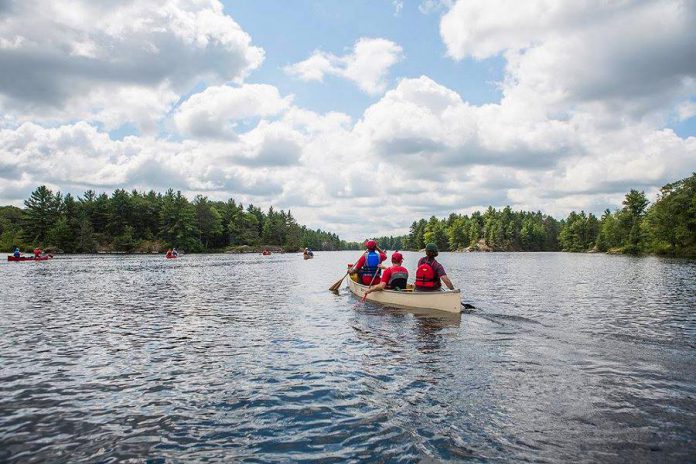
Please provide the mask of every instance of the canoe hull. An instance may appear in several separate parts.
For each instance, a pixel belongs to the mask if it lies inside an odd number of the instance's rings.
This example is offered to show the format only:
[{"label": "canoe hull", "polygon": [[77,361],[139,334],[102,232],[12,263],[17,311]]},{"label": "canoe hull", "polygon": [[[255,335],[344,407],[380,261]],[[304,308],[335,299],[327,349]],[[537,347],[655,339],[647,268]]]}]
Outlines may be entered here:
[{"label": "canoe hull", "polygon": [[43,256],[38,258],[34,258],[33,256],[29,257],[25,257],[23,256],[18,258],[10,255],[7,258],[8,261],[20,262],[27,261],[45,261],[51,259],[51,257],[47,256]]},{"label": "canoe hull", "polygon": [[[394,291],[386,290],[371,293],[367,295],[367,300],[373,302],[385,305],[413,309],[426,309],[442,311],[450,313],[461,313],[460,289],[451,291],[429,292]],[[352,293],[361,298],[363,297],[368,287],[355,282],[351,279],[348,279],[348,286]]]}]

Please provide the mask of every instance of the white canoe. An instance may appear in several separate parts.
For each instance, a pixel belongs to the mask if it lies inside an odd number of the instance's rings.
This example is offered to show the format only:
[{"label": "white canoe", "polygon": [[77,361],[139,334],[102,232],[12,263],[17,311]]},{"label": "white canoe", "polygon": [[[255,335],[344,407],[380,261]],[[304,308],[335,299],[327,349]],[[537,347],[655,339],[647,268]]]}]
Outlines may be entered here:
[{"label": "white canoe", "polygon": [[[426,292],[398,291],[386,290],[374,292],[367,295],[367,300],[373,302],[396,307],[418,309],[431,309],[449,312],[450,313],[461,313],[460,289],[449,291]],[[368,287],[355,282],[348,277],[348,286],[352,293],[361,298],[363,297]]]}]

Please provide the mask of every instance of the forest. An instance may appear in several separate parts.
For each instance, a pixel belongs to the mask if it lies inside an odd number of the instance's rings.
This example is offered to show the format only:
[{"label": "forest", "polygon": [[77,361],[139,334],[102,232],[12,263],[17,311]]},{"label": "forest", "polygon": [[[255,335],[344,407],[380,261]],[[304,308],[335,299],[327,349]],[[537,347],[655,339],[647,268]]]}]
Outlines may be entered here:
[{"label": "forest", "polygon": [[[190,201],[180,193],[170,189],[165,193],[116,190],[110,195],[89,190],[77,199],[69,194],[54,193],[42,185],[26,200],[24,209],[11,206],[0,207],[0,250],[10,251],[15,245],[26,251],[38,245],[70,253],[103,251],[120,252],[155,252],[174,246],[189,252],[254,250],[261,246],[275,246],[287,251],[308,247],[317,250],[359,249],[360,243],[343,241],[335,234],[299,225],[289,211],[275,211],[272,207],[266,212],[251,204],[245,207],[231,199],[225,202],[212,200],[200,195]],[[375,237],[381,247],[388,250],[422,250],[427,242],[435,242],[441,251],[541,251],[602,252],[636,254],[650,253],[677,256],[696,257],[696,172],[689,177],[663,186],[652,205],[643,191],[632,190],[626,194],[621,206],[613,211],[607,209],[600,217],[584,211],[570,213],[566,218],[558,220],[541,212],[513,211],[509,206],[499,209],[493,207],[467,215],[453,213],[442,219],[434,217],[413,222],[408,235]]]},{"label": "forest", "polygon": [[252,251],[261,247],[273,246],[286,251],[296,251],[307,246],[315,250],[337,250],[358,246],[342,241],[337,235],[320,230],[312,230],[297,223],[290,211],[276,211],[272,207],[266,212],[250,203],[246,208],[232,199],[225,201],[212,201],[204,196],[196,196],[192,202],[178,191],[169,190],[164,194],[153,191],[145,193],[117,189],[110,195],[89,190],[77,199],[69,194],[54,193],[45,186],[40,186],[25,200],[23,209],[12,206],[0,207],[0,250],[11,251],[15,245],[25,251],[37,246],[69,253],[116,252],[160,252],[172,246],[187,252],[223,251]]},{"label": "forest", "polygon": [[486,211],[465,215],[452,214],[442,220],[434,217],[413,222],[408,235],[400,237],[380,237],[379,242],[384,248],[420,250],[429,242],[435,242],[440,250],[459,251],[537,251],[602,252],[634,254],[650,253],[677,256],[696,257],[696,172],[689,177],[663,186],[655,202],[651,205],[644,192],[633,190],[626,194],[621,206],[613,211],[607,209],[600,217],[583,211],[570,213],[567,218],[560,220],[538,212],[513,211],[509,206],[498,210],[490,206]]}]

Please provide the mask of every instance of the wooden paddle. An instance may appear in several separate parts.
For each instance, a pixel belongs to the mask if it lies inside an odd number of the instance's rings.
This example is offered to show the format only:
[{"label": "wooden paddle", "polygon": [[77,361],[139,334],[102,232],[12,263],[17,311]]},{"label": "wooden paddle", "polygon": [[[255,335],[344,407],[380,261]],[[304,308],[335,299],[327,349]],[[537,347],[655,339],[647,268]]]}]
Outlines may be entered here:
[{"label": "wooden paddle", "polygon": [[332,285],[329,289],[330,291],[335,292],[339,289],[342,283],[345,278],[349,273],[349,271],[347,271],[343,276],[342,278]]},{"label": "wooden paddle", "polygon": [[334,292],[338,291],[343,281],[347,275],[349,275],[351,269],[352,271],[353,267],[351,267],[340,279],[329,288],[330,291]]},{"label": "wooden paddle", "polygon": [[354,268],[352,266],[339,280],[330,287],[329,288],[330,291],[334,292],[338,291],[343,281],[348,274],[349,276],[350,270]]}]

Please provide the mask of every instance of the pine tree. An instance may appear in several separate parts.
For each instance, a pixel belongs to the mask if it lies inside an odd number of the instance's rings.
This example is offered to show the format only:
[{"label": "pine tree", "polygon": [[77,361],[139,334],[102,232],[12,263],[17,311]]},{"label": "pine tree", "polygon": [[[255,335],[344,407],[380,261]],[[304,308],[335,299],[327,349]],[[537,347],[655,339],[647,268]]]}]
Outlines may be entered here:
[{"label": "pine tree", "polygon": [[25,212],[24,233],[27,240],[35,244],[43,245],[46,240],[48,232],[58,218],[60,206],[60,198],[44,185],[42,185],[32,192],[29,199],[24,202],[26,208]]}]

